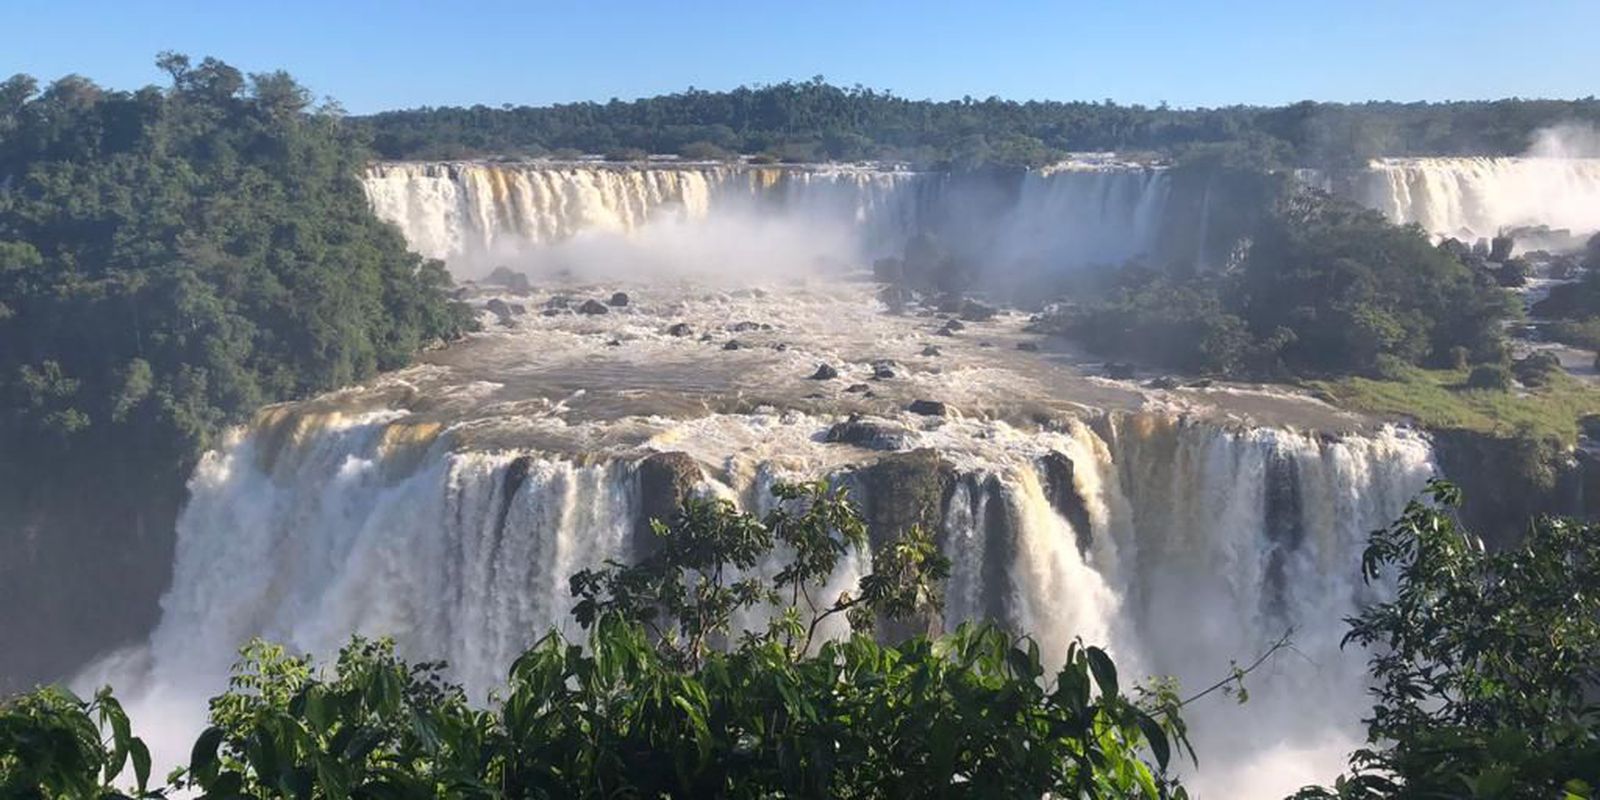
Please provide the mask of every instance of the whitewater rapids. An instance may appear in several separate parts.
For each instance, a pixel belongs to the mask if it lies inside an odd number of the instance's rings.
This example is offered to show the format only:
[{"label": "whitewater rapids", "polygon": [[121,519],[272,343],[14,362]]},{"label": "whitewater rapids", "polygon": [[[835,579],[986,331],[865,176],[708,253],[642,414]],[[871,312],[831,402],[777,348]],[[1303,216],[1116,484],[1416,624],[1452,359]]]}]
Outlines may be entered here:
[{"label": "whitewater rapids", "polygon": [[[1024,315],[1009,312],[942,337],[937,316],[887,314],[866,283],[814,279],[743,289],[583,284],[500,298],[529,309],[505,326],[486,313],[487,332],[368,385],[265,411],[201,461],[179,527],[174,582],[148,646],[100,664],[84,681],[112,678],[171,763],[180,763],[204,715],[204,698],[222,689],[238,645],[257,635],[327,657],[354,633],[394,636],[408,658],[449,660],[451,674],[480,698],[495,687],[514,656],[552,626],[573,632],[565,578],[578,569],[629,557],[651,495],[651,459],[681,452],[694,490],[763,509],[773,480],[827,477],[849,486],[880,537],[905,521],[901,499],[921,492],[935,501],[927,512],[955,569],[946,591],[943,625],[988,617],[1032,634],[1057,659],[1075,636],[1109,645],[1129,676],[1176,675],[1191,689],[1216,680],[1293,628],[1297,653],[1279,658],[1250,680],[1251,703],[1239,710],[1222,698],[1193,708],[1192,723],[1205,766],[1191,780],[1206,796],[1271,797],[1334,774],[1358,736],[1365,660],[1338,647],[1345,617],[1375,596],[1357,577],[1365,534],[1393,518],[1434,471],[1430,444],[1417,434],[1344,415],[1310,399],[1242,387],[1157,390],[1095,376],[1096,367],[1058,342],[1026,333]],[[852,411],[896,434],[876,449],[823,441],[829,427]],[[629,305],[590,317],[558,308],[621,288],[631,293]],[[918,417],[902,410],[917,398],[942,400],[956,409],[949,417]],[[841,589],[871,570],[865,557],[844,564],[833,583]],[[839,370],[836,380],[809,380],[819,362]],[[894,377],[870,377],[887,359]],[[679,322],[695,335],[671,335]]]}]

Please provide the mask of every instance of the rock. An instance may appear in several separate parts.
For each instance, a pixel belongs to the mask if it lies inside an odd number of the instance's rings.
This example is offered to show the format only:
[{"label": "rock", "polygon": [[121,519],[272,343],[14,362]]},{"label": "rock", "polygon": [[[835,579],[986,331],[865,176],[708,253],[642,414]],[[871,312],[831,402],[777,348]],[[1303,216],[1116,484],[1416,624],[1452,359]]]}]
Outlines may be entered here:
[{"label": "rock", "polygon": [[837,378],[839,373],[835,368],[826,363],[822,363],[810,377],[813,380],[831,380]]},{"label": "rock", "polygon": [[725,351],[735,351],[743,348],[743,345],[737,340],[729,340],[721,347]]},{"label": "rock", "polygon": [[1025,341],[1023,342],[1018,342],[1015,346],[1017,350],[1027,352],[1039,352],[1039,345],[1035,342]]},{"label": "rock", "polygon": [[985,341],[979,343],[979,348],[992,348],[995,346],[991,342]]},{"label": "rock", "polygon": [[543,317],[554,317],[566,313],[563,309],[553,308],[545,308],[540,312]]},{"label": "rock", "polygon": [[1185,386],[1189,388],[1203,389],[1211,387],[1215,382],[1210,379],[1201,379],[1189,382]]},{"label": "rock", "polygon": [[959,320],[955,319],[947,320],[943,327],[954,332],[959,332],[965,329],[966,326]]},{"label": "rock", "polygon": [[938,346],[929,344],[925,346],[919,354],[926,357],[937,357],[941,355],[941,351]]},{"label": "rock", "polygon": [[1310,396],[1315,399],[1330,405],[1338,405],[1338,398],[1325,390],[1318,389],[1311,392]]},{"label": "rock", "polygon": [[759,330],[763,327],[756,322],[750,321],[742,321],[728,326],[728,330],[732,332],[746,332]]},{"label": "rock", "polygon": [[1600,415],[1592,414],[1580,418],[1578,422],[1582,435],[1591,439],[1600,440]]},{"label": "rock", "polygon": [[897,314],[903,313],[914,297],[910,291],[898,285],[890,285],[882,287],[876,296],[886,306],[890,313]]},{"label": "rock", "polygon": [[935,335],[950,337],[954,337],[955,332],[948,328],[941,328],[935,331]]},{"label": "rock", "polygon": [[527,314],[527,307],[521,303],[506,303],[507,306],[513,316],[522,316]]},{"label": "rock", "polygon": [[601,315],[609,313],[609,309],[605,304],[593,299],[589,299],[577,308],[577,312],[581,314],[592,315]]},{"label": "rock", "polygon": [[1176,379],[1169,376],[1161,376],[1147,382],[1145,387],[1161,390],[1171,390],[1179,388],[1179,383]]},{"label": "rock", "polygon": [[960,311],[965,300],[961,295],[953,293],[946,293],[937,297],[933,302],[933,306],[937,311],[945,313],[956,313]]},{"label": "rock", "polygon": [[484,284],[503,286],[516,293],[525,293],[531,290],[530,281],[526,274],[512,270],[505,266],[498,266],[483,280]]},{"label": "rock", "polygon": [[675,337],[684,337],[692,335],[692,328],[686,323],[681,322],[671,325],[667,330],[668,335]]},{"label": "rock", "polygon": [[498,298],[492,298],[486,302],[484,308],[496,316],[500,324],[508,326],[512,324],[513,313],[506,302]]},{"label": "rock", "polygon": [[1085,500],[1077,491],[1074,480],[1075,466],[1068,456],[1056,451],[1050,451],[1040,459],[1041,471],[1045,480],[1043,488],[1052,505],[1072,526],[1080,554],[1086,553],[1092,543],[1092,531],[1090,518]]},{"label": "rock", "polygon": [[896,362],[885,360],[873,362],[872,366],[873,370],[873,379],[878,380],[884,380],[896,378],[895,365]]},{"label": "rock", "polygon": [[848,444],[875,450],[900,450],[906,447],[911,432],[902,426],[886,421],[867,421],[859,415],[852,414],[847,420],[836,423],[829,428],[824,436],[824,442]]},{"label": "rock", "polygon": [[606,346],[611,347],[620,347],[622,343],[619,339],[613,338],[606,343]]},{"label": "rock", "polygon": [[878,258],[873,264],[873,273],[876,280],[887,283],[894,284],[901,282],[904,278],[904,263],[901,259],[892,257]]},{"label": "rock", "polygon": [[926,416],[949,416],[949,408],[944,402],[918,399],[908,405],[906,410],[911,413]]},{"label": "rock", "polygon": [[786,352],[789,348],[789,343],[779,343],[773,346],[775,351],[781,352]]},{"label": "rock", "polygon": [[627,307],[630,303],[631,299],[627,293],[618,291],[614,293],[607,302],[611,307]]},{"label": "rock", "polygon": [[1117,380],[1133,380],[1136,376],[1136,370],[1133,364],[1118,362],[1107,362],[1103,365],[1106,377]]},{"label": "rock", "polygon": [[571,298],[557,295],[559,296],[553,296],[546,301],[544,305],[544,309],[560,309],[564,310],[570,308]]},{"label": "rock", "polygon": [[974,300],[968,299],[961,304],[959,311],[960,319],[969,322],[982,322],[992,320],[997,314],[996,309]]},{"label": "rock", "polygon": [[671,520],[703,479],[700,464],[685,452],[659,452],[644,458],[637,467],[640,502],[640,513],[634,527],[634,542],[635,556],[649,555],[659,543],[649,524],[653,518],[665,522]]},{"label": "rock", "polygon": [[852,384],[844,389],[844,392],[849,393],[861,393],[868,392],[870,389],[869,385],[864,383],[859,383],[855,384]]},{"label": "rock", "polygon": [[1510,259],[1515,243],[1511,236],[1499,235],[1492,238],[1488,260],[1496,262],[1503,262]]}]

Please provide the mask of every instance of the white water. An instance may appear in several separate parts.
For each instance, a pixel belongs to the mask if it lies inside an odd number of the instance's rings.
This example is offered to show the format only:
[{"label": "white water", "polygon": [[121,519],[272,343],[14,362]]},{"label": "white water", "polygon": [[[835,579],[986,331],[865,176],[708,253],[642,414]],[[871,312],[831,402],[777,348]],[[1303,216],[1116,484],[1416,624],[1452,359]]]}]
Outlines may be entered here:
[{"label": "white water", "polygon": [[[1270,797],[1337,772],[1363,706],[1361,654],[1338,651],[1343,620],[1366,595],[1356,574],[1365,533],[1393,517],[1432,471],[1427,442],[1395,429],[1331,440],[1280,430],[1222,428],[1158,414],[1135,414],[1093,426],[1071,421],[1063,432],[1024,430],[1000,422],[954,421],[919,432],[917,445],[937,448],[959,471],[958,486],[943,512],[945,549],[956,567],[947,597],[946,623],[982,617],[986,609],[1035,638],[1056,659],[1076,636],[1112,646],[1126,675],[1175,674],[1193,688],[1226,675],[1231,660],[1247,661],[1292,626],[1300,656],[1284,656],[1250,681],[1254,699],[1244,711],[1216,701],[1193,709],[1192,723],[1206,766],[1193,780],[1209,796]],[[192,499],[180,522],[175,579],[147,652],[103,668],[132,692],[135,718],[162,720],[185,735],[154,734],[175,762],[199,724],[204,697],[219,690],[238,645],[256,635],[327,657],[353,633],[395,636],[409,658],[449,660],[452,674],[480,696],[495,685],[515,655],[553,625],[572,632],[565,579],[572,571],[626,555],[639,504],[635,449],[585,458],[518,450],[464,450],[453,434],[400,411],[348,414],[289,410],[268,415],[206,458],[191,481]],[[704,489],[757,507],[773,479],[838,474],[869,454],[814,440],[827,421],[800,414],[707,416],[669,427],[650,442],[694,441],[706,474]],[[1075,466],[1074,488],[1091,520],[1091,547],[1080,554],[1072,525],[1047,500],[1036,459],[1055,450]],[[531,458],[527,481],[507,497],[506,472],[520,455]],[[865,558],[842,569],[829,591],[844,589],[871,567]]]},{"label": "white water", "polygon": [[1376,160],[1361,179],[1356,198],[1401,223],[1416,223],[1437,236],[1453,236],[1470,242],[1517,227],[1544,225],[1583,237],[1600,229],[1600,158],[1516,157],[1438,157]]},{"label": "white water", "polygon": [[774,217],[815,230],[847,229],[860,251],[845,255],[870,257],[899,252],[909,238],[922,230],[944,233],[953,248],[995,259],[1066,267],[1121,262],[1149,251],[1156,239],[1170,188],[1163,171],[1129,164],[1077,161],[1011,178],[995,177],[993,187],[954,186],[945,175],[866,167],[681,165],[647,167],[537,162],[499,164],[472,162],[374,164],[364,184],[378,216],[395,223],[418,252],[448,261],[459,275],[478,275],[499,264],[519,265],[534,245],[548,245],[584,236],[634,233],[652,222],[699,222],[727,218]]}]

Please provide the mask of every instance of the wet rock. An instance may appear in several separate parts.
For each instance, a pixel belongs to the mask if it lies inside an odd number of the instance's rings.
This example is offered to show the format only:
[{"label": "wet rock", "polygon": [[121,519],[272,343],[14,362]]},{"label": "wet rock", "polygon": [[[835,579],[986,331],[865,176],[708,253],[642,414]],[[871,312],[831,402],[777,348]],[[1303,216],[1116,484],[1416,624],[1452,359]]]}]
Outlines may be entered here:
[{"label": "wet rock", "polygon": [[618,339],[614,338],[609,340],[606,344],[607,347],[620,347],[623,343]]},{"label": "wet rock", "polygon": [[992,348],[995,346],[990,342],[985,341],[979,343],[979,348]]},{"label": "wet rock", "polygon": [[605,304],[593,299],[589,299],[577,308],[577,313],[588,315],[603,315],[609,313],[609,308]]},{"label": "wet rock", "polygon": [[876,380],[883,380],[892,379],[896,377],[895,367],[896,363],[890,360],[875,361],[872,365],[873,373],[872,377]]},{"label": "wet rock", "polygon": [[831,380],[837,378],[839,373],[835,368],[826,363],[822,363],[810,377],[813,380]]},{"label": "wet rock", "polygon": [[969,322],[982,322],[992,320],[997,314],[996,309],[974,300],[967,299],[963,301],[959,310],[960,319]]},{"label": "wet rock", "polygon": [[540,311],[542,317],[552,317],[561,315],[567,313],[564,309],[552,308],[546,308]]},{"label": "wet rock", "polygon": [[721,347],[725,351],[734,351],[742,349],[744,346],[739,340],[729,340]]},{"label": "wet rock", "polygon": [[1209,388],[1214,385],[1214,381],[1210,379],[1200,379],[1198,380],[1191,381],[1184,385],[1189,388],[1204,389]]},{"label": "wet rock", "polygon": [[527,275],[513,270],[505,266],[497,266],[482,282],[488,285],[498,285],[520,294],[531,291],[530,281]]},{"label": "wet rock", "polygon": [[1040,459],[1039,465],[1046,495],[1052,505],[1072,526],[1080,553],[1086,553],[1092,542],[1092,528],[1086,502],[1078,492],[1074,480],[1075,466],[1068,456],[1052,450]]},{"label": "wet rock", "polygon": [[910,413],[926,416],[948,416],[950,410],[946,403],[939,401],[919,399],[909,404],[906,409]]},{"label": "wet rock", "polygon": [[1161,376],[1147,382],[1145,387],[1161,390],[1171,390],[1179,388],[1179,382],[1175,379],[1169,376]]},{"label": "wet rock", "polygon": [[959,320],[955,319],[951,319],[946,321],[945,325],[943,327],[953,332],[958,332],[962,331],[967,327]]},{"label": "wet rock", "polygon": [[787,351],[790,347],[788,343],[779,343],[775,345],[773,349],[779,352],[783,352]]},{"label": "wet rock", "polygon": [[681,452],[659,452],[644,458],[636,468],[640,495],[640,513],[634,527],[634,548],[636,557],[643,557],[653,551],[658,542],[649,525],[651,519],[667,521],[675,516],[703,478],[701,467],[689,454]]},{"label": "wet rock", "polygon": [[550,297],[544,304],[544,309],[556,309],[565,310],[570,308],[571,302],[571,298],[559,295]]},{"label": "wet rock", "polygon": [[728,326],[728,330],[732,332],[747,332],[759,330],[763,327],[760,324],[752,321],[742,321]]},{"label": "wet rock", "polygon": [[948,328],[941,328],[935,331],[935,335],[950,337],[955,336],[955,331]]},{"label": "wet rock", "polygon": [[506,302],[498,298],[492,298],[485,303],[484,308],[496,316],[500,324],[508,326],[512,324],[513,313]]},{"label": "wet rock", "polygon": [[836,423],[830,427],[824,436],[824,441],[830,443],[849,444],[869,449],[890,451],[904,449],[910,437],[910,431],[902,426],[887,421],[867,420],[858,415],[853,414],[847,420]]},{"label": "wet rock", "polygon": [[890,313],[897,314],[903,313],[913,300],[914,296],[909,290],[897,285],[889,285],[880,289],[877,295],[878,299],[886,306]]},{"label": "wet rock", "polygon": [[507,306],[513,316],[523,316],[528,313],[527,308],[523,303],[506,303]]},{"label": "wet rock", "polygon": [[858,383],[847,386],[843,391],[847,393],[861,393],[868,392],[870,389],[869,385],[864,383]]},{"label": "wet rock", "polygon": [[1018,342],[1015,346],[1017,350],[1025,352],[1039,352],[1039,345],[1035,342],[1025,341],[1023,342]]},{"label": "wet rock", "polygon": [[938,346],[929,344],[925,346],[919,354],[926,357],[937,357],[942,354],[940,349]]},{"label": "wet rock", "polygon": [[1116,362],[1106,362],[1103,367],[1106,377],[1117,380],[1133,380],[1136,376],[1136,369],[1134,365],[1130,363]]},{"label": "wet rock", "polygon": [[627,293],[618,291],[614,293],[607,302],[611,307],[626,307],[631,303],[631,298]]},{"label": "wet rock", "polygon": [[686,337],[692,335],[692,328],[686,323],[681,322],[671,325],[667,330],[668,335],[675,337]]},{"label": "wet rock", "polygon": [[935,298],[932,304],[937,311],[944,313],[956,313],[960,311],[965,301],[961,295],[953,293],[945,293]]}]

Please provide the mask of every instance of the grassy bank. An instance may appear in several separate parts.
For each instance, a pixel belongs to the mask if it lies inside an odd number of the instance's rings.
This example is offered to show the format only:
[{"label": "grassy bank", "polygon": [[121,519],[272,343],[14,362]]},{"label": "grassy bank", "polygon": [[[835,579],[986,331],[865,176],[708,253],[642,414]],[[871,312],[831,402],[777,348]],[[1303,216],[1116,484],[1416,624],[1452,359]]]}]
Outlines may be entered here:
[{"label": "grassy bank", "polygon": [[1308,386],[1332,396],[1340,407],[1375,415],[1406,418],[1427,429],[1461,429],[1495,435],[1555,439],[1570,445],[1577,439],[1579,419],[1590,414],[1600,414],[1600,389],[1563,374],[1554,376],[1549,385],[1538,389],[1505,391],[1466,388],[1467,370],[1429,370],[1412,368],[1401,371],[1397,380],[1378,380],[1356,377],[1309,382]]}]

